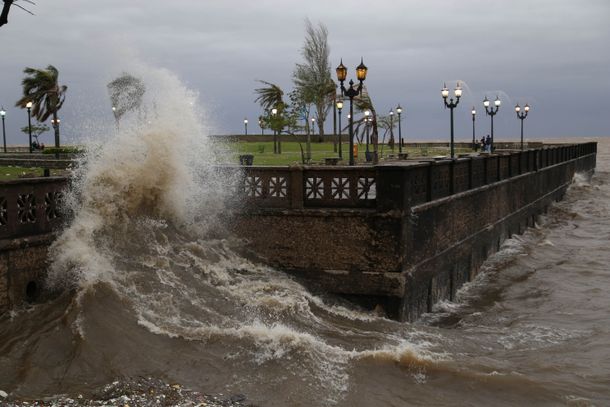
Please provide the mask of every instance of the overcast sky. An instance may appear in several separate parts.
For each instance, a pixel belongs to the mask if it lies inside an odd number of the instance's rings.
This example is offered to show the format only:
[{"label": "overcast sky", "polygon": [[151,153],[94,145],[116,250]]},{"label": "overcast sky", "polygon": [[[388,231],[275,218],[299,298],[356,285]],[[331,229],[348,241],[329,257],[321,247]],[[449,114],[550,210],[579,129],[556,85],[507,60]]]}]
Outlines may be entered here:
[{"label": "overcast sky", "polygon": [[[328,28],[333,72],[341,57],[350,70],[347,77],[352,77],[362,55],[369,70],[366,85],[379,113],[401,104],[405,108],[403,134],[408,139],[447,139],[449,132],[449,112],[443,109],[440,91],[444,81],[453,88],[456,79],[465,83],[465,94],[456,111],[456,138],[467,141],[472,135],[470,111],[473,104],[481,114],[485,94],[491,99],[500,94],[503,104],[495,120],[496,139],[517,138],[520,129],[513,105],[528,103],[533,107],[526,121],[526,137],[610,136],[610,23],[610,0],[513,0],[509,1],[455,0],[298,1],[278,0],[103,0],[36,0],[36,7],[21,3],[36,12],[33,17],[13,6],[8,24],[0,28],[0,103],[7,111],[8,143],[26,143],[18,128],[27,124],[27,113],[12,106],[21,94],[20,82],[24,66],[43,67],[53,63],[60,71],[60,82],[70,87],[61,115],[67,139],[79,136],[95,121],[113,122],[105,84],[128,67],[131,59],[173,71],[187,86],[197,92],[213,134],[243,132],[243,117],[250,118],[250,132],[259,133],[256,121],[261,109],[254,103],[257,78],[276,83],[288,91],[291,87],[291,75],[303,43],[305,17]],[[477,135],[489,132],[489,117],[477,115]],[[42,140],[51,145],[50,132]]]}]

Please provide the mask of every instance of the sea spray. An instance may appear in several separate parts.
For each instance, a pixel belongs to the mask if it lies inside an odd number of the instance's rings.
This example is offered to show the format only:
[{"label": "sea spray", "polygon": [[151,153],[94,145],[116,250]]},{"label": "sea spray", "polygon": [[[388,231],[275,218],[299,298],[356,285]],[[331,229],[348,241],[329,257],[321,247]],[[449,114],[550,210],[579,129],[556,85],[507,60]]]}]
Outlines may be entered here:
[{"label": "sea spray", "polygon": [[[422,332],[347,305],[338,299],[315,296],[286,274],[243,258],[234,249],[240,243],[229,236],[219,236],[225,211],[235,202],[234,192],[238,176],[219,176],[217,164],[223,161],[200,122],[195,95],[183,86],[176,77],[164,70],[142,69],[129,71],[147,84],[141,111],[123,116],[110,137],[102,142],[88,142],[88,151],[75,171],[73,187],[65,199],[72,213],[71,221],[51,248],[50,284],[75,287],[76,295],[64,318],[78,338],[76,342],[96,352],[78,352],[81,363],[89,369],[100,354],[115,359],[135,346],[138,352],[127,371],[148,374],[162,362],[164,376],[184,378],[184,369],[175,350],[196,347],[196,358],[216,366],[230,360],[251,372],[267,371],[277,376],[267,384],[257,376],[240,382],[243,387],[276,389],[287,381],[306,384],[299,397],[330,405],[339,402],[348,392],[350,384],[349,371],[352,365],[371,361],[415,367],[418,375],[430,365],[450,358],[444,353],[435,355],[435,340]],[[97,377],[114,374],[116,367],[97,368]],[[389,325],[392,334],[381,332],[374,327]],[[151,361],[146,353],[154,353]]]},{"label": "sea spray", "polygon": [[218,177],[215,166],[219,161],[214,143],[210,141],[199,119],[196,95],[183,86],[175,76],[166,70],[137,67],[136,74],[147,87],[143,102],[137,111],[123,116],[117,124],[117,130],[106,139],[88,139],[87,152],[75,170],[73,186],[65,200],[73,214],[73,221],[61,234],[51,249],[52,261],[49,281],[53,286],[68,282],[93,283],[111,275],[114,269],[110,248],[116,235],[125,233],[133,226],[129,220],[141,217],[150,217],[169,220],[175,225],[202,231],[218,225],[217,216],[226,206],[231,179]]}]

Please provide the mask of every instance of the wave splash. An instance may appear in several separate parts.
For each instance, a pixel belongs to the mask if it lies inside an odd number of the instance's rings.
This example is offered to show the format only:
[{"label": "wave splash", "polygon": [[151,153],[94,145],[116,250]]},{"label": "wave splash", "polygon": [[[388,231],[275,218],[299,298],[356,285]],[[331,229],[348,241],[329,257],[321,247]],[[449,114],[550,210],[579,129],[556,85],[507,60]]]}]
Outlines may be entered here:
[{"label": "wave splash", "polygon": [[[51,381],[61,376],[64,383],[88,380],[113,379],[112,374],[160,374],[188,383],[202,378],[201,366],[216,368],[219,382],[233,382],[243,388],[275,390],[286,382],[306,382],[303,399],[318,400],[322,396],[329,405],[340,401],[349,388],[349,369],[359,363],[387,363],[422,369],[448,359],[446,352],[434,353],[435,343],[422,332],[343,305],[339,299],[316,297],[283,273],[248,261],[236,253],[240,242],[222,233],[224,211],[234,203],[230,187],[234,180],[219,176],[216,169],[222,158],[221,150],[212,144],[197,112],[197,95],[185,88],[175,76],[165,70],[141,69],[136,72],[147,86],[142,114],[121,120],[120,129],[106,142],[91,144],[75,174],[74,185],[66,200],[73,217],[51,248],[50,286],[74,288],[76,294],[63,319],[77,336],[79,362],[69,381],[60,367],[51,377]],[[105,362],[119,354],[131,360],[128,367]],[[127,348],[154,355],[154,361],[142,355],[125,354]],[[391,326],[391,335],[379,330],[379,326]],[[88,367],[95,361],[102,366],[94,372]],[[257,372],[268,370],[264,384]],[[186,360],[196,361],[196,368]]]}]

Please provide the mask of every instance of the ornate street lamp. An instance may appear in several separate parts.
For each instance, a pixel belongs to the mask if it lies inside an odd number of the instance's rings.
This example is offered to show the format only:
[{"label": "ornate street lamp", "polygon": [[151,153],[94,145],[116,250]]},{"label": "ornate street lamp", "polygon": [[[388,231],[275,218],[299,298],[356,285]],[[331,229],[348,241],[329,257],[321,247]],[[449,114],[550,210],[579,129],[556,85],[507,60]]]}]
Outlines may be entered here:
[{"label": "ornate street lamp", "polygon": [[403,110],[402,110],[400,104],[396,107],[396,111],[398,115],[398,120],[399,140],[399,154],[402,153],[402,143],[403,145],[401,130],[401,114]]},{"label": "ornate street lamp", "polygon": [[29,139],[29,152],[31,153],[33,152],[32,147],[32,137],[31,118],[31,109],[33,104],[31,101],[26,104],[26,106],[28,114],[28,119]]},{"label": "ornate street lamp", "polygon": [[0,108],[0,116],[2,120],[3,141],[4,149],[4,153],[8,152],[7,151],[6,142],[5,120],[6,112],[3,108]]},{"label": "ornate street lamp", "polygon": [[491,120],[491,139],[490,152],[494,152],[494,133],[493,118],[497,113],[501,104],[499,97],[497,96],[494,102],[494,107],[490,108],[490,102],[486,96],[483,102],[486,112],[486,114],[490,116]]},{"label": "ornate street lamp", "polygon": [[248,132],[247,130],[248,120],[247,118],[244,118],[243,123],[244,121],[245,132],[245,136],[247,136]]},{"label": "ornate street lamp", "polygon": [[338,136],[339,144],[339,148],[338,155],[339,153],[339,158],[342,159],[342,137],[341,118],[341,114],[343,106],[343,99],[339,98],[336,101],[336,107],[338,111],[338,118],[339,132]]},{"label": "ornate street lamp", "polygon": [[521,112],[521,108],[518,103],[515,107],[515,109],[517,116],[521,121],[521,150],[525,149],[524,148],[523,128],[523,124],[524,120],[527,116],[530,109],[530,105],[526,104],[523,109],[523,112]]},{"label": "ornate street lamp", "polygon": [[349,88],[345,88],[344,83],[347,76],[347,68],[343,65],[342,60],[340,64],[336,69],[337,79],[339,80],[342,96],[347,96],[350,100],[349,129],[349,165],[354,165],[353,136],[353,98],[361,94],[363,83],[366,78],[368,68],[363,63],[363,59],[361,59],[361,63],[356,69],[356,75],[359,82],[358,86],[354,89],[354,83],[351,79],[349,83]]},{"label": "ornate street lamp", "polygon": [[455,158],[454,139],[454,128],[453,109],[459,104],[459,100],[462,95],[462,90],[458,82],[454,90],[455,102],[453,98],[450,98],[448,103],[447,99],[449,96],[449,91],[445,84],[441,92],[445,107],[450,109],[450,118],[451,138],[450,142],[451,158]]},{"label": "ornate street lamp", "polygon": [[476,151],[476,147],[475,128],[475,121],[476,111],[474,106],[473,106],[471,111],[472,119],[472,147],[473,151]]}]

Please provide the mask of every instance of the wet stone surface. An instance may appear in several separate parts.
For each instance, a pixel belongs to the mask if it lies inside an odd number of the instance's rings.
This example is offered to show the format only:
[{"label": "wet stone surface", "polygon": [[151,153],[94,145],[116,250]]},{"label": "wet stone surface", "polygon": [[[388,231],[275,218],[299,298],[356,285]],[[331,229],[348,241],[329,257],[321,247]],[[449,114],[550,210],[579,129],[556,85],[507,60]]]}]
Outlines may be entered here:
[{"label": "wet stone surface", "polygon": [[241,394],[225,395],[221,394],[213,395],[204,394],[187,389],[178,384],[169,384],[157,379],[149,378],[139,378],[134,380],[116,381],[94,392],[90,399],[79,395],[75,397],[58,396],[35,400],[12,400],[10,394],[0,393],[0,405],[9,407],[34,406],[47,407],[58,406],[112,406],[129,407],[162,406],[207,407],[260,407],[248,402],[246,396]]}]

